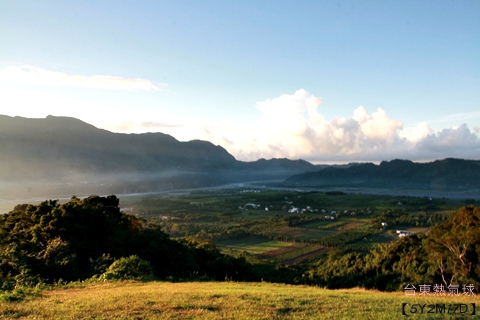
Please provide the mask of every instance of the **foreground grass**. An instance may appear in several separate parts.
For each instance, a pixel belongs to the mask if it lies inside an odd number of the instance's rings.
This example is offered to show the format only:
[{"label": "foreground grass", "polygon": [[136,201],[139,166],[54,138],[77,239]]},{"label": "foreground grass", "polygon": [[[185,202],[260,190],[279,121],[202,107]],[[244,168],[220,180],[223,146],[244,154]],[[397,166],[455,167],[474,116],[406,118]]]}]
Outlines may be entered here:
[{"label": "foreground grass", "polygon": [[407,296],[403,293],[384,293],[360,289],[340,290],[327,290],[314,287],[261,283],[207,282],[183,283],[151,282],[138,282],[112,282],[96,284],[84,284],[44,291],[38,296],[32,296],[20,302],[0,302],[0,318],[6,319],[228,319],[402,319],[402,303],[408,303],[405,309],[412,319],[479,319],[473,315],[447,314],[425,314],[428,308],[423,309],[424,314],[411,314],[413,304],[447,304],[462,303],[468,305],[471,314],[471,303],[480,304],[480,298],[476,296],[440,297]]}]

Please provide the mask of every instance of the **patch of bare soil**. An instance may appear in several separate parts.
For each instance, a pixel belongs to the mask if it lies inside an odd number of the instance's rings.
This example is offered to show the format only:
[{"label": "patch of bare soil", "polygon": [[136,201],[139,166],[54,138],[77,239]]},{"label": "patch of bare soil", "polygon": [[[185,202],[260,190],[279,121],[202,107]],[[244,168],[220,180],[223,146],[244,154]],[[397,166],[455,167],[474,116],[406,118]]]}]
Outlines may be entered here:
[{"label": "patch of bare soil", "polygon": [[296,257],[296,258],[283,261],[282,263],[286,265],[292,265],[296,263],[298,263],[304,260],[311,258],[315,256],[323,253],[326,252],[332,248],[329,247],[323,247],[319,249],[303,255]]},{"label": "patch of bare soil", "polygon": [[307,245],[299,243],[295,243],[290,246],[272,250],[265,252],[259,256],[263,257],[261,258],[271,258],[276,256],[282,254],[301,248],[305,247]]}]

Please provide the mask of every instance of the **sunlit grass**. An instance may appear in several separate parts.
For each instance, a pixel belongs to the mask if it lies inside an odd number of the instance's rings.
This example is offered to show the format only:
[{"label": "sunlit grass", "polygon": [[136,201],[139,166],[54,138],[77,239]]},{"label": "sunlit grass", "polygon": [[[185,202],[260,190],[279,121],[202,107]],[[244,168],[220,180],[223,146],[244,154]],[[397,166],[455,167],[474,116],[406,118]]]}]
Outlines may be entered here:
[{"label": "sunlit grass", "polygon": [[[480,303],[478,296],[438,297],[405,296],[404,292],[394,293],[385,293],[360,289],[340,290],[328,290],[314,287],[261,283],[208,282],[182,283],[151,282],[113,282],[109,283],[77,285],[68,288],[61,288],[43,292],[41,296],[34,296],[20,302],[0,302],[0,317],[7,319],[390,319],[402,318],[402,303],[412,304],[417,303],[425,304]],[[415,314],[414,319],[444,318],[445,314]],[[476,319],[473,315],[467,319]]]}]

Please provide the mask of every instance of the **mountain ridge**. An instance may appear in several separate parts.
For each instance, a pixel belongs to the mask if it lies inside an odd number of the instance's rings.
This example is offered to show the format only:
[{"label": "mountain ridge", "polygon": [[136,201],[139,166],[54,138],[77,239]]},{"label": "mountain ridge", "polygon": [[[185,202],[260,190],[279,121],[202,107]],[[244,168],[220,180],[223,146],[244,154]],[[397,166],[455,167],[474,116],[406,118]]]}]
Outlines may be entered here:
[{"label": "mountain ridge", "polygon": [[[22,189],[22,184],[28,184],[29,191],[41,185],[61,184],[65,188],[72,190],[87,190],[90,185],[92,192],[144,192],[170,189],[202,187],[242,181],[283,179],[293,174],[308,171],[315,166],[303,160],[276,159],[252,162],[238,161],[222,147],[203,140],[179,141],[169,135],[161,133],[147,133],[135,134],[115,133],[98,128],[74,118],[49,116],[45,118],[35,119],[0,115],[0,184],[8,182],[10,188]],[[0,188],[3,194],[10,193],[7,187]]]},{"label": "mountain ridge", "polygon": [[36,119],[0,115],[0,194],[3,198],[38,196],[62,196],[100,194],[119,194],[217,186],[224,184],[258,181],[276,180],[278,186],[283,187],[328,189],[349,188],[430,189],[452,191],[460,191],[480,189],[480,161],[450,158],[424,163],[416,163],[409,160],[396,159],[379,163],[351,163],[347,165],[314,165],[304,160],[276,159],[260,159],[251,162],[239,161],[222,147],[203,140],[179,141],[170,135],[158,132],[134,134],[116,133],[101,129],[75,118],[50,116]]},{"label": "mountain ridge", "polygon": [[321,170],[295,175],[285,180],[285,185],[322,188],[331,187],[338,187],[348,185],[349,188],[393,188],[398,190],[415,189],[426,189],[434,191],[456,191],[480,189],[480,161],[451,158],[424,163],[418,163],[408,160],[395,159],[390,161],[383,161],[378,165],[371,163],[355,164],[344,168],[330,167]]}]

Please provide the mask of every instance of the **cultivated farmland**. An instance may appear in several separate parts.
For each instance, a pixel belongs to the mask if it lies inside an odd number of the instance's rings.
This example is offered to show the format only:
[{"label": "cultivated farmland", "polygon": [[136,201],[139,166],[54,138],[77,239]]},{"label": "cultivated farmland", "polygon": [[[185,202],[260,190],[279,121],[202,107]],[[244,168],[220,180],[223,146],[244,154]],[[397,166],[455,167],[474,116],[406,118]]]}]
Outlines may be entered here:
[{"label": "cultivated farmland", "polygon": [[250,255],[263,260],[286,263],[300,260],[295,257],[310,257],[334,247],[345,249],[366,250],[375,244],[389,242],[397,238],[396,229],[409,230],[421,233],[427,231],[429,227],[444,220],[454,208],[463,205],[460,200],[421,198],[398,196],[347,194],[340,192],[309,192],[235,188],[215,190],[152,195],[122,199],[122,205],[135,214],[147,220],[161,225],[164,231],[174,237],[186,237],[215,244],[226,253]]}]

